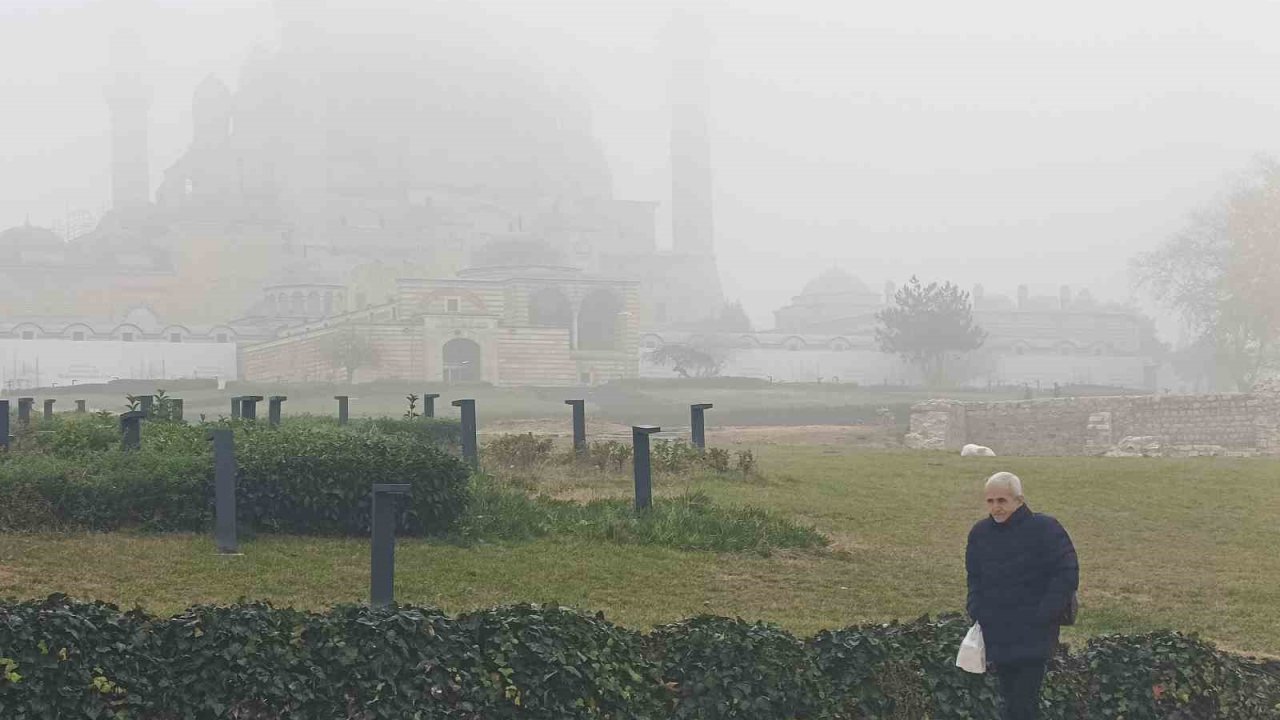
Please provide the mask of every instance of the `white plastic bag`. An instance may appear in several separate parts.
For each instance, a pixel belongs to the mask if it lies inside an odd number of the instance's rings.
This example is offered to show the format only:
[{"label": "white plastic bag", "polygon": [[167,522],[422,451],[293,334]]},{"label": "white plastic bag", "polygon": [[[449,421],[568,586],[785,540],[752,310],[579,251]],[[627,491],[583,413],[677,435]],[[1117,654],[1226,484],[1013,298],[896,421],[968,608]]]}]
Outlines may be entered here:
[{"label": "white plastic bag", "polygon": [[970,629],[963,640],[956,659],[956,665],[967,672],[978,674],[985,673],[986,669],[985,648],[981,628],[976,622]]}]

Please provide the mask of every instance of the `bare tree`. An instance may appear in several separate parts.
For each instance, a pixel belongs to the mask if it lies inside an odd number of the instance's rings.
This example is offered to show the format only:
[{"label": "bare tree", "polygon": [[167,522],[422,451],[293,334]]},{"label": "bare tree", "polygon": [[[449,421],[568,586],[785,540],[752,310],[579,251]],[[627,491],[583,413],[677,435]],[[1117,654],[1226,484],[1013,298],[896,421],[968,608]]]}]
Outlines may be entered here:
[{"label": "bare tree", "polygon": [[1230,384],[1241,390],[1250,390],[1263,369],[1276,358],[1276,349],[1280,339],[1280,166],[1274,159],[1261,159],[1250,172],[1241,178],[1218,206],[1192,216],[1187,226],[1156,249],[1135,258],[1134,267],[1139,284],[1180,315],[1186,327],[1195,334],[1194,351],[1182,359],[1201,365],[1197,368],[1183,367],[1185,373],[1213,378],[1218,385]]}]

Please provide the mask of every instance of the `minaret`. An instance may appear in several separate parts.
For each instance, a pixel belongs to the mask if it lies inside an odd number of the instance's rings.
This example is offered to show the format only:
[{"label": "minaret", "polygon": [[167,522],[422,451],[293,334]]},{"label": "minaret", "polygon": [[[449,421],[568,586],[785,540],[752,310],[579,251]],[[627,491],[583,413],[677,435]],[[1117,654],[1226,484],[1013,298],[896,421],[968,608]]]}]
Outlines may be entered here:
[{"label": "minaret", "polygon": [[105,92],[111,116],[111,157],[112,207],[117,211],[126,211],[146,207],[150,201],[150,183],[148,153],[148,113],[151,101],[150,89],[143,79],[144,55],[139,37],[131,31],[120,31],[112,39],[111,64],[116,76]]},{"label": "minaret", "polygon": [[701,17],[678,9],[671,22],[671,76],[669,88],[672,115],[670,142],[672,185],[673,250],[679,254],[710,256],[714,255],[714,234],[711,159],[707,111],[709,85],[707,76],[709,33]]}]

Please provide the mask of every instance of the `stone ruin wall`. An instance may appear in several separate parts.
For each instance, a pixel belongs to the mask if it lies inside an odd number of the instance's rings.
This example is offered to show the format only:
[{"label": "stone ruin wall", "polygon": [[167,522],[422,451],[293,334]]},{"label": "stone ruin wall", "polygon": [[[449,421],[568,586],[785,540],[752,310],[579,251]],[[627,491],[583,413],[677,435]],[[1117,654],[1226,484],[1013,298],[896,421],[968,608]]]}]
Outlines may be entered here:
[{"label": "stone ruin wall", "polygon": [[933,400],[913,406],[906,446],[919,449],[956,450],[968,442],[990,447],[999,455],[1075,456],[1086,455],[1181,455],[1280,456],[1280,395],[1262,393],[1183,396],[1153,396],[1066,398],[1007,402],[968,402]]}]

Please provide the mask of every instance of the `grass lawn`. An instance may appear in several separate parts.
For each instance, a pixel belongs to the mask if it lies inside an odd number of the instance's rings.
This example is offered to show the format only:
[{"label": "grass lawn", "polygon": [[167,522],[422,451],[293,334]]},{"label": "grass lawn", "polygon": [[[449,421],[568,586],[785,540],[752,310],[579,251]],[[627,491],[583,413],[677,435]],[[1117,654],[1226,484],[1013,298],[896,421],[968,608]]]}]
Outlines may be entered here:
[{"label": "grass lawn", "polygon": [[[968,528],[980,515],[980,481],[999,468],[1021,474],[1033,508],[1056,515],[1073,536],[1082,561],[1081,624],[1066,634],[1067,640],[1104,632],[1136,632],[1163,627],[1196,631],[1230,649],[1280,655],[1280,461],[1206,459],[960,458],[947,454],[861,450],[842,444],[754,444],[750,438],[767,480],[698,482],[696,486],[721,502],[764,506],[812,524],[832,538],[831,549],[755,555],[728,555],[555,539],[467,548],[416,540],[401,540],[397,557],[397,598],[456,611],[513,601],[555,601],[600,611],[624,625],[643,627],[704,612],[771,620],[799,633],[963,608],[963,548]],[[367,597],[368,543],[363,540],[263,536],[244,544],[244,557],[215,557],[210,538],[181,535],[36,535],[0,535],[0,596],[36,597],[57,591],[170,613],[194,602],[228,602],[243,597],[313,608]],[[555,489],[576,497],[626,494],[629,482],[622,476]]]}]

